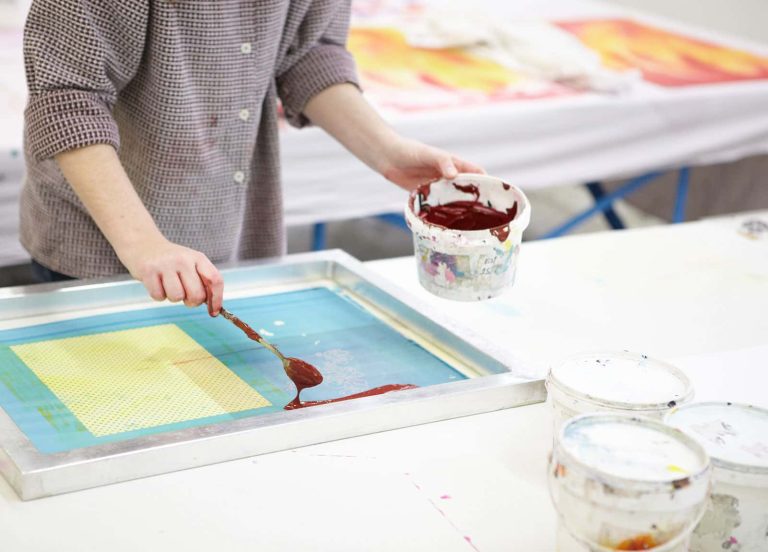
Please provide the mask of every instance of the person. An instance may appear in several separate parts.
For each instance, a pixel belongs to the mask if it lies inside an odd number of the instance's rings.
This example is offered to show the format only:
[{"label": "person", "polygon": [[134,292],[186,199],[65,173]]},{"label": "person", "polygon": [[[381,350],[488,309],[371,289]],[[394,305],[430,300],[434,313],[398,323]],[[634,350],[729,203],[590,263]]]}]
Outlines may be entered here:
[{"label": "person", "polygon": [[[40,279],[101,277],[126,271],[143,284],[152,298],[197,306],[209,299],[214,316],[221,307],[224,283],[215,263],[281,255],[284,250],[278,143],[278,98],[288,121],[298,127],[314,124],[324,129],[373,170],[405,189],[459,172],[480,172],[480,168],[441,150],[400,136],[379,117],[360,92],[354,62],[345,47],[350,17],[350,0],[33,0],[25,27],[24,52],[29,94],[25,117],[25,149],[27,176],[21,199],[21,242],[30,253]],[[354,181],[337,185],[354,190]]]}]

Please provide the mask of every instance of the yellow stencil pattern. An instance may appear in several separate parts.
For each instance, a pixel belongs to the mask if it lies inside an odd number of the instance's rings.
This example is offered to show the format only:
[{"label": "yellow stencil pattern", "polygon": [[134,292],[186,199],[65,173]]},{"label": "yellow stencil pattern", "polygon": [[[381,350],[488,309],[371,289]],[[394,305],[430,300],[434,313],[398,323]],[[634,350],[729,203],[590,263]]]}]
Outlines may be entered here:
[{"label": "yellow stencil pattern", "polygon": [[270,406],[267,400],[173,323],[155,326],[18,345],[10,348],[66,406],[94,436],[102,436],[178,422]]}]

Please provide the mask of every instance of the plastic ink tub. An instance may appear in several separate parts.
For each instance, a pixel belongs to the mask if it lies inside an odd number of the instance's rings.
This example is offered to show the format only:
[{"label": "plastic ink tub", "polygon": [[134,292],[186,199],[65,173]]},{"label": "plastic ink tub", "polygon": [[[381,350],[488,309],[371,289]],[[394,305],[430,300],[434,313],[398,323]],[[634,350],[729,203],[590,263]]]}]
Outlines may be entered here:
[{"label": "plastic ink tub", "polygon": [[[531,211],[529,201],[520,189],[495,177],[473,174],[461,174],[452,180],[441,180],[422,186],[411,193],[405,213],[406,221],[413,233],[414,246],[420,284],[428,291],[443,298],[465,301],[483,300],[498,296],[514,283],[518,257],[523,232],[529,224]],[[439,210],[459,206],[478,208],[453,217],[437,217]],[[491,216],[483,223],[482,217],[484,213]]]},{"label": "plastic ink tub", "polygon": [[710,462],[705,450],[695,439],[657,420],[622,414],[593,413],[579,416],[568,420],[556,435],[548,470],[549,490],[558,515],[558,551],[563,552],[603,552],[619,550],[653,550],[657,552],[686,551],[691,533],[705,511],[711,480]]},{"label": "plastic ink tub", "polygon": [[752,406],[732,403],[705,402],[687,405],[671,411],[666,417],[666,423],[685,432],[702,444],[710,456],[713,467],[713,490],[708,509],[692,537],[690,551],[695,552],[768,552],[768,410]]},{"label": "plastic ink tub", "polygon": [[623,412],[662,420],[665,414],[675,407],[688,402],[693,398],[693,387],[691,381],[682,371],[668,363],[641,354],[624,351],[620,352],[591,352],[574,355],[551,369],[546,382],[549,400],[553,406],[555,432],[568,419],[577,415],[590,412]]}]

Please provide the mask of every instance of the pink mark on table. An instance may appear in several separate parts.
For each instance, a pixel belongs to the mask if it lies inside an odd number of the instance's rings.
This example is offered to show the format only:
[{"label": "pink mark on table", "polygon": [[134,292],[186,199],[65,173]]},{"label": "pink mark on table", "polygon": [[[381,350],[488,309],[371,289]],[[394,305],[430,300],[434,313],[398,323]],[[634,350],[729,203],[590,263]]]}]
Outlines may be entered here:
[{"label": "pink mark on table", "polygon": [[[458,534],[462,535],[463,539],[477,552],[480,552],[469,536],[463,535],[463,531],[450,519],[443,509],[439,507],[437,503],[431,498],[427,497],[428,501],[432,506]],[[421,492],[424,492],[419,484],[415,480],[409,472],[403,472],[403,475],[408,476],[415,488]],[[440,496],[440,499],[451,499],[450,495],[445,494]]]}]

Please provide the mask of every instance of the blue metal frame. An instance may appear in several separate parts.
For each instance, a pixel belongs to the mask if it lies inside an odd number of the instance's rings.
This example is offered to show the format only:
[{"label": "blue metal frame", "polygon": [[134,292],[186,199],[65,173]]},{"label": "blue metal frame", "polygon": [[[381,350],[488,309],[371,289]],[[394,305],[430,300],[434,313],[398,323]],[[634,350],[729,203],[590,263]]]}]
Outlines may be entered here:
[{"label": "blue metal frame", "polygon": [[[611,205],[603,213],[606,220],[613,230],[625,229],[626,227],[623,221],[615,211]],[[607,194],[601,182],[589,182],[584,185],[592,196],[595,201],[599,200]]]},{"label": "blue metal frame", "polygon": [[322,250],[326,248],[327,234],[327,228],[325,223],[316,223],[313,228],[312,245],[312,250],[317,251]]},{"label": "blue metal frame", "polygon": [[612,207],[614,201],[621,199],[642,188],[655,180],[664,174],[663,172],[653,172],[634,178],[614,191],[606,195],[595,201],[595,205],[579,214],[552,230],[542,236],[541,239],[545,239],[563,236],[593,216],[599,213],[605,212],[605,210]]},{"label": "blue metal frame", "polygon": [[[595,199],[595,205],[579,214],[542,236],[541,239],[545,239],[564,235],[593,216],[602,212],[608,218],[614,202],[629,195],[651,183],[666,173],[658,171],[636,177],[612,192]],[[690,168],[684,167],[679,169],[677,192],[672,222],[677,223],[685,221],[685,210],[689,185]],[[612,223],[612,228],[616,228]]]},{"label": "blue metal frame", "polygon": [[679,170],[678,179],[677,193],[672,221],[675,223],[680,223],[685,221],[685,208],[686,208],[690,176],[690,170],[688,167],[684,167]]}]

